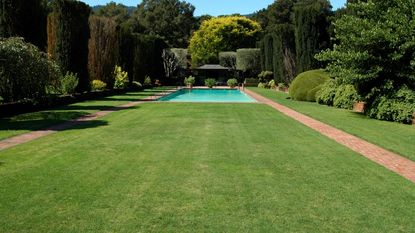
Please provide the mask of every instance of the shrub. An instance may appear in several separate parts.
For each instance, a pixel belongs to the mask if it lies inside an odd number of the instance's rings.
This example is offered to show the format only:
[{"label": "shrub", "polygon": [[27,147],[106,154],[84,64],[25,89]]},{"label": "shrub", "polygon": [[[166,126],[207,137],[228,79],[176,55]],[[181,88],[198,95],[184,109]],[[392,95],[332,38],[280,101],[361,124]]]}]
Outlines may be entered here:
[{"label": "shrub", "polygon": [[185,86],[186,85],[193,85],[195,82],[195,77],[191,76],[187,77],[184,79]]},{"label": "shrub", "polygon": [[408,87],[404,86],[395,93],[391,94],[388,96],[377,96],[369,108],[368,113],[370,117],[375,118],[382,120],[393,121],[410,124],[412,121],[413,114],[415,111],[415,92],[411,90]]},{"label": "shrub", "polygon": [[232,78],[234,79],[230,79],[227,81],[227,85],[232,88],[234,88],[238,83],[237,79]]},{"label": "shrub", "polygon": [[105,90],[105,89],[107,85],[106,83],[100,80],[93,80],[91,84],[93,86],[91,86],[93,91],[100,91]]},{"label": "shrub", "polygon": [[359,101],[359,97],[355,88],[351,85],[340,85],[337,89],[335,96],[333,100],[333,104],[335,107],[347,109],[353,109],[354,104]]},{"label": "shrub", "polygon": [[175,56],[178,61],[178,67],[183,69],[187,69],[188,67],[188,62],[187,58],[188,54],[188,49],[178,48],[173,48],[172,47],[171,52],[173,52]]},{"label": "shrub", "polygon": [[277,88],[279,91],[287,91],[285,90],[289,87],[284,83],[278,83]]},{"label": "shrub", "polygon": [[271,71],[263,71],[258,75],[259,81],[260,82],[265,82],[267,83],[273,79],[273,72]]},{"label": "shrub", "polygon": [[151,77],[147,75],[146,77],[145,75],[144,84],[146,86],[152,86],[152,82]]},{"label": "shrub", "polygon": [[337,89],[339,85],[337,84],[336,80],[332,79],[326,82],[322,85],[320,90],[316,93],[316,101],[320,104],[328,105],[329,106],[333,106],[334,98],[336,94]]},{"label": "shrub", "polygon": [[312,70],[300,74],[295,78],[290,87],[289,92],[292,99],[302,101],[307,101],[316,102],[316,94],[320,89],[324,83],[330,79],[329,75],[323,70]]},{"label": "shrub", "polygon": [[113,73],[115,81],[114,86],[115,89],[122,89],[126,88],[126,87],[128,83],[128,73],[124,71],[123,71],[121,67],[116,65]]},{"label": "shrub", "polygon": [[219,55],[219,64],[224,67],[226,67],[232,69],[236,69],[236,61],[237,53],[235,52],[220,52]]},{"label": "shrub", "polygon": [[266,85],[264,83],[260,82],[259,84],[258,82],[258,88],[266,88]]},{"label": "shrub", "polygon": [[250,86],[257,87],[259,82],[258,79],[254,78],[246,78],[244,82],[245,87],[246,86]]},{"label": "shrub", "polygon": [[212,88],[214,85],[215,87],[216,81],[215,79],[207,78],[209,79],[205,79],[205,86],[209,86],[207,87]]},{"label": "shrub", "polygon": [[261,56],[260,49],[253,48],[249,48],[247,49],[238,49],[237,51],[237,55],[236,68],[239,70],[243,71],[245,74],[255,76],[253,75],[258,75],[261,69]]},{"label": "shrub", "polygon": [[272,80],[268,82],[268,87],[272,89],[275,89],[276,87],[275,80]]},{"label": "shrub", "polygon": [[22,38],[10,38],[6,39],[0,39],[0,95],[4,100],[4,102],[9,102],[18,101],[26,99],[38,100],[46,96],[46,87],[52,85],[59,87],[59,80],[61,75],[58,67],[53,61],[49,60],[47,54],[43,53],[34,45],[27,43],[26,44]]},{"label": "shrub", "polygon": [[71,94],[75,93],[76,88],[78,84],[79,80],[76,74],[69,72],[67,72],[63,77],[61,81],[61,93],[64,94]]}]

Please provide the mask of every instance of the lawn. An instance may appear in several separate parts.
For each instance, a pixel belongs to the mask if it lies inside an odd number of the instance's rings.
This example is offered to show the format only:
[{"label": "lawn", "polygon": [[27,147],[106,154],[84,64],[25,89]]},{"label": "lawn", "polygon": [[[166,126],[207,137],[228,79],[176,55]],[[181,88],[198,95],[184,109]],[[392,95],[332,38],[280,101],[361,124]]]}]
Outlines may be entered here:
[{"label": "lawn", "polygon": [[389,150],[393,151],[403,156],[415,161],[415,126],[407,125],[396,123],[371,119],[362,114],[356,113],[352,111],[330,107],[310,102],[295,101],[288,99],[289,95],[285,93],[268,89],[256,88],[248,88],[251,90],[261,95],[304,114],[349,133]]},{"label": "lawn", "polygon": [[85,101],[49,110],[23,114],[8,118],[0,118],[0,140],[21,134],[40,129],[82,116],[87,114],[109,109],[129,102],[145,98],[168,88],[160,88],[158,89],[154,89],[137,92],[132,92],[120,95],[111,96],[95,100]]},{"label": "lawn", "polygon": [[105,124],[87,123],[81,127],[61,132],[0,152],[0,232],[352,232],[409,232],[415,230],[415,185],[410,182],[268,107],[261,104],[218,104],[144,103],[133,108],[116,112],[99,119]]}]

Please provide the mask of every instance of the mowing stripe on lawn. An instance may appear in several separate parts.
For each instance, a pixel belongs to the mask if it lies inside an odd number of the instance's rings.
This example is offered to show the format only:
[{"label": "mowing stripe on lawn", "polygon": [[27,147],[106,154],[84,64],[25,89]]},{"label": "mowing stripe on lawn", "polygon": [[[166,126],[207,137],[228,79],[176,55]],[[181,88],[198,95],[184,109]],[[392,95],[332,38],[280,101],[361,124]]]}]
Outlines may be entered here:
[{"label": "mowing stripe on lawn", "polygon": [[57,125],[50,126],[45,129],[37,130],[27,133],[19,135],[6,139],[0,141],[0,151],[3,150],[43,137],[54,133],[74,127],[83,123],[93,121],[99,118],[119,110],[127,109],[135,106],[144,102],[155,101],[165,95],[169,94],[174,91],[177,91],[172,89],[173,90],[167,90],[161,93],[147,97],[143,99],[138,101],[134,101],[118,106],[111,108],[107,110],[100,111],[83,116]]},{"label": "mowing stripe on lawn", "polygon": [[245,90],[245,92],[260,102],[270,106],[282,113],[315,130],[325,136],[334,140],[340,144],[345,146],[371,160],[398,174],[415,183],[415,162],[401,156],[364,140],[333,127],[307,116],[262,96],[250,90]]}]

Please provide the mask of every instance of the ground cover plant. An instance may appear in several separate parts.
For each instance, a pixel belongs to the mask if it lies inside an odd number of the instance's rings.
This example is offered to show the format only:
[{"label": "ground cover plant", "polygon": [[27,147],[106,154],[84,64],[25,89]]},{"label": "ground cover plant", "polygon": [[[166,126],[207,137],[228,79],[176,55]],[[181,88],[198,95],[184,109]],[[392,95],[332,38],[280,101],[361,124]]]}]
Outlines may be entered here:
[{"label": "ground cover plant", "polygon": [[374,163],[284,116],[267,106],[258,104],[189,104],[147,103],[131,109],[119,111],[100,119],[104,124],[87,123],[80,128],[65,131],[4,151],[0,151],[0,187],[7,187],[0,190],[0,232],[28,231],[39,232],[130,232],[134,231],[189,232],[199,231],[210,232],[372,232],[410,231],[415,228],[415,187],[412,183]]},{"label": "ground cover plant", "polygon": [[320,105],[316,103],[308,102],[294,101],[290,99],[288,94],[281,92],[276,92],[272,90],[256,88],[249,88],[252,90],[270,99],[316,119],[352,134],[384,148],[395,152],[415,161],[415,144],[413,143],[415,140],[415,127],[408,125],[371,119],[362,114],[353,112],[353,111]]},{"label": "ground cover plant", "polygon": [[145,97],[156,94],[166,88],[162,88],[151,90],[146,90],[138,92],[132,92],[120,95],[113,96],[100,99],[87,101],[73,104],[49,110],[24,114],[23,114],[8,118],[0,118],[0,140],[17,135],[50,126],[91,113],[111,108],[133,101],[145,98]]}]

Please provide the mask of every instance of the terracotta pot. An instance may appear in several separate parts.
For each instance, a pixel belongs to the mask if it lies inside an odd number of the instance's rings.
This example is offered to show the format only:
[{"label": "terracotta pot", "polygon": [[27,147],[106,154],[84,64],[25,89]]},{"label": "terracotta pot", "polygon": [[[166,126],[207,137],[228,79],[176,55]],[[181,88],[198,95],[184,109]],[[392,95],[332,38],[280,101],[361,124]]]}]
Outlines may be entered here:
[{"label": "terracotta pot", "polygon": [[193,84],[187,84],[187,88],[191,88],[189,89],[193,88]]},{"label": "terracotta pot", "polygon": [[366,103],[364,102],[358,102],[354,104],[353,107],[353,111],[361,113],[364,113],[365,109],[365,107]]}]

